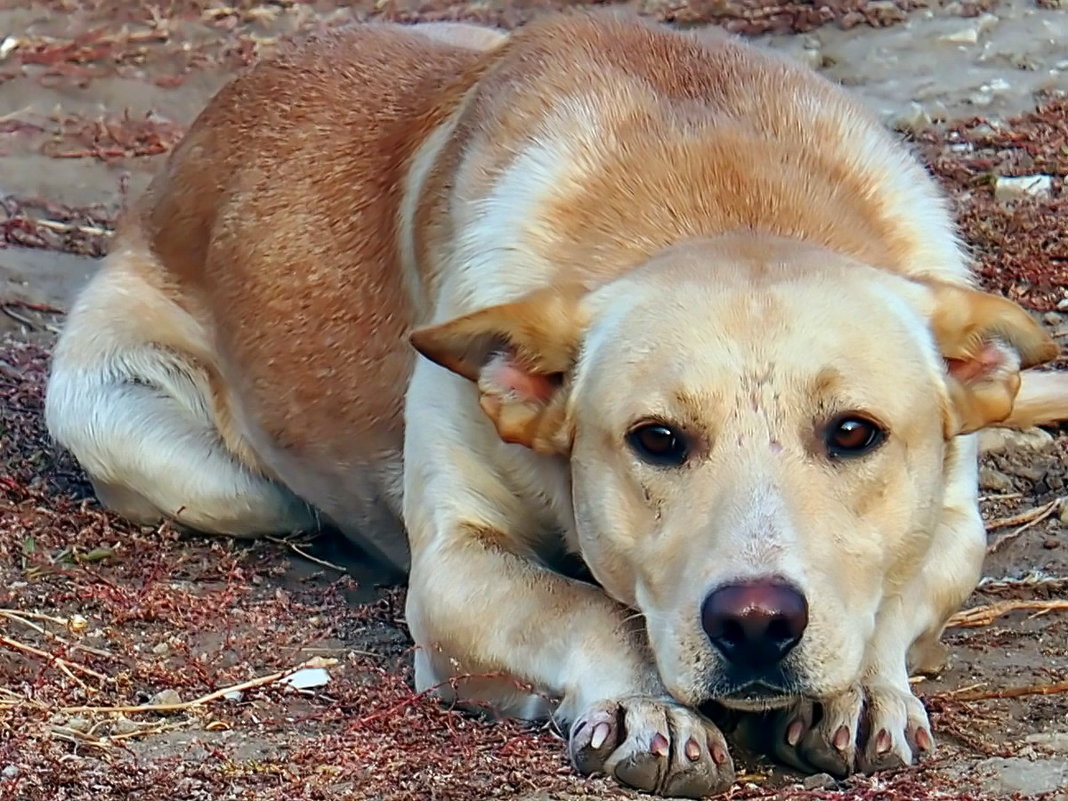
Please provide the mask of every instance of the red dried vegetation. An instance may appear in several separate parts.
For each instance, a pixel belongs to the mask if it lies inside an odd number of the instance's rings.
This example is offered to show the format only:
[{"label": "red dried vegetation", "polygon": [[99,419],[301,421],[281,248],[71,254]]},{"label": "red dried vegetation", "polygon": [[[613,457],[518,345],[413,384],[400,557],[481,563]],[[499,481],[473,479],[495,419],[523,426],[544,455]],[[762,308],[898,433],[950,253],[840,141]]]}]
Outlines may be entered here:
[{"label": "red dried vegetation", "polygon": [[160,155],[169,151],[181,138],[185,128],[169,120],[150,114],[135,116],[128,111],[118,115],[106,115],[96,118],[60,114],[44,115],[29,114],[4,118],[0,123],[0,134],[18,134],[17,138],[8,148],[8,155],[16,144],[54,158],[92,158],[104,161]]},{"label": "red dried vegetation", "polygon": [[[1035,111],[995,127],[978,118],[956,124],[946,132],[930,130],[918,138],[932,168],[955,199],[957,212],[967,242],[978,264],[979,275],[987,286],[1040,311],[1049,310],[1068,295],[1068,195],[1065,191],[1065,179],[1068,174],[1068,100],[1059,97],[1044,104]],[[1008,204],[995,201],[994,184],[998,176],[1013,176],[1039,173],[1054,176],[1050,197],[1029,198]]]},{"label": "red dried vegetation", "polygon": [[8,195],[0,198],[0,242],[9,245],[49,249],[97,257],[104,255],[118,211],[103,205],[77,208],[55,203],[39,198],[23,198]]},{"label": "red dried vegetation", "polygon": [[[686,25],[713,23],[743,34],[804,32],[834,21],[845,28],[861,24],[884,26],[903,21],[907,11],[917,6],[921,0],[892,0],[876,3],[865,0],[825,0],[815,3],[774,0],[516,0],[500,3],[429,0],[379,0],[375,2],[314,2],[236,2],[225,5],[205,0],[171,0],[162,4],[116,3],[106,0],[54,0],[41,6],[92,23],[92,27],[68,36],[33,34],[21,35],[5,63],[4,74],[15,77],[29,67],[43,80],[73,80],[79,83],[110,75],[135,77],[152,67],[154,82],[168,87],[182,82],[193,70],[210,64],[237,67],[250,63],[277,34],[355,20],[380,19],[407,22],[431,20],[462,20],[513,28],[546,11],[585,6],[624,6],[656,19]],[[232,35],[222,38],[201,35],[196,25],[225,29]]]}]

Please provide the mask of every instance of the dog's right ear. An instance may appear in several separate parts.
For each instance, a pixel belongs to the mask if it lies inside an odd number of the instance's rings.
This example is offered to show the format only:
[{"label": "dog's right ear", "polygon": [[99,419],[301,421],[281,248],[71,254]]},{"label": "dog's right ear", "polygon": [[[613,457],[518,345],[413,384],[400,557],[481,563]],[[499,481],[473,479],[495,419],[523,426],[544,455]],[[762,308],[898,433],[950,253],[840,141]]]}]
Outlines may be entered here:
[{"label": "dog's right ear", "polygon": [[588,320],[581,303],[584,292],[580,287],[541,289],[517,301],[477,311],[446,323],[417,330],[410,335],[410,342],[424,357],[478,384],[480,394],[480,406],[493,422],[504,441],[522,444],[541,452],[565,453],[570,447],[571,435],[565,412],[566,383]]}]

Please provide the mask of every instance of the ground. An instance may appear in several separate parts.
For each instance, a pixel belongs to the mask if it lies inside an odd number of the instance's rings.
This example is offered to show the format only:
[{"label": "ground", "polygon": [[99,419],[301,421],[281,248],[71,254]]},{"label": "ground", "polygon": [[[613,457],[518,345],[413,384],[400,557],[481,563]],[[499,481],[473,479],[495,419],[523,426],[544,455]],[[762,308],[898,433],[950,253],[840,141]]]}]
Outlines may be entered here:
[{"label": "ground", "polygon": [[[0,798],[33,801],[128,799],[555,799],[636,797],[603,779],[581,780],[570,771],[559,734],[550,728],[475,718],[413,693],[402,587],[380,587],[332,567],[346,555],[332,542],[269,541],[247,544],[132,526],[100,510],[75,463],[48,441],[40,420],[48,351],[73,294],[93,272],[121,209],[140,189],[213,91],[235,70],[272,48],[278,35],[370,17],[475,19],[509,27],[563,3],[538,0],[504,3],[437,0],[365,3],[160,0],[154,5],[102,0],[47,0],[32,5],[0,0],[0,774]],[[1063,0],[980,0],[942,4],[920,0],[769,2],[763,0],[632,0],[633,9],[678,25],[718,24],[794,55],[850,85],[914,145],[949,191],[983,283],[1020,301],[1063,338],[1068,307],[1068,14]],[[1068,438],[1061,431],[989,436],[981,475],[991,548],[983,583],[947,635],[954,661],[942,677],[915,685],[931,711],[941,750],[920,768],[839,782],[801,777],[744,754],[732,798],[984,798],[1034,794],[1068,798],[1068,490]],[[1049,194],[1006,201],[995,190],[1000,176],[1052,175]]]}]

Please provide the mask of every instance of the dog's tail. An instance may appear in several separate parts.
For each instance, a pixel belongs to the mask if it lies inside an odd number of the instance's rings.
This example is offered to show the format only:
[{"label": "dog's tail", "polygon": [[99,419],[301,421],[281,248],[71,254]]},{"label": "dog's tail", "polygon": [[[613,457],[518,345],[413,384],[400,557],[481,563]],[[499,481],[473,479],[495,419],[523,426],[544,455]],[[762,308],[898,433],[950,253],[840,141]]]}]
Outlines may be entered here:
[{"label": "dog's tail", "polygon": [[1012,428],[1021,429],[1039,425],[1054,425],[1068,420],[1068,371],[1037,372],[1024,370],[1021,374],[1021,385],[1009,417],[997,425]]}]

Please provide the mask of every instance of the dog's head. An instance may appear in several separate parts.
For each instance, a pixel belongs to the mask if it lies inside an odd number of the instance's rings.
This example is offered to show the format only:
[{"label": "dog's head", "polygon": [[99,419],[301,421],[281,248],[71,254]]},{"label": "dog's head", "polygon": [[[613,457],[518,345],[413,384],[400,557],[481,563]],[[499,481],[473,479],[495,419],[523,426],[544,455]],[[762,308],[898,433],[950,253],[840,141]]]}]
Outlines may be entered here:
[{"label": "dog's head", "polygon": [[413,340],[423,354],[478,383],[482,407],[505,440],[569,459],[577,544],[591,572],[609,594],[643,613],[663,681],[679,699],[693,704],[712,698],[740,707],[774,706],[795,694],[824,697],[854,682],[881,603],[911,572],[927,549],[940,516],[946,467],[955,437],[1003,420],[1011,411],[1021,368],[1052,358],[1057,348],[1024,311],[1003,298],[954,286],[913,281],[802,243],[752,235],[688,242],[663,252],[625,276],[589,292],[565,286],[415,333]]}]

